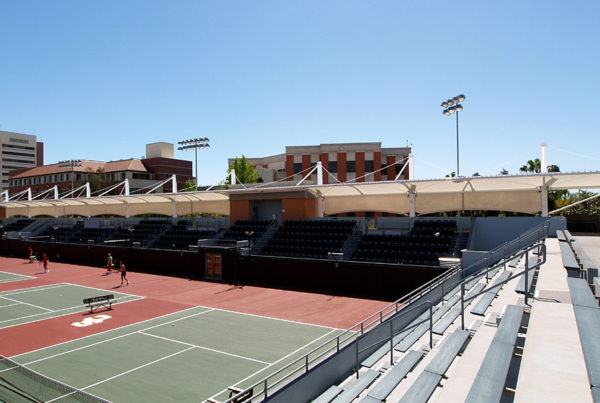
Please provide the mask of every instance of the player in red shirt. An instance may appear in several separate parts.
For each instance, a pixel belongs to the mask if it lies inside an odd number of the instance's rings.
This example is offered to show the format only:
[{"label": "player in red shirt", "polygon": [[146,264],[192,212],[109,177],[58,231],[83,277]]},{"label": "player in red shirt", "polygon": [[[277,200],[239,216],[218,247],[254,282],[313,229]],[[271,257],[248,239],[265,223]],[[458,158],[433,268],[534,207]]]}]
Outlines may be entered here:
[{"label": "player in red shirt", "polygon": [[46,254],[47,253],[44,253],[42,259],[44,270],[45,273],[47,273],[49,272],[48,265],[48,258]]}]

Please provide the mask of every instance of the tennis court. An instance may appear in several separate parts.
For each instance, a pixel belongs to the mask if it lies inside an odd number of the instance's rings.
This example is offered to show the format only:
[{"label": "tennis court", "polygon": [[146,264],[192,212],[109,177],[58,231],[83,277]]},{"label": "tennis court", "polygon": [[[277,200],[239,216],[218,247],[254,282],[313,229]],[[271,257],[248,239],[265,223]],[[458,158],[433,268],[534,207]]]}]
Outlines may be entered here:
[{"label": "tennis court", "polygon": [[116,303],[121,303],[142,298],[141,297],[128,294],[108,291],[90,287],[65,283],[48,285],[0,292],[0,329],[64,315],[83,311],[82,299],[92,296],[106,294],[114,294]]},{"label": "tennis court", "polygon": [[18,281],[24,280],[32,277],[0,271],[0,283],[4,283]]},{"label": "tennis court", "polygon": [[[318,347],[310,356],[312,361],[326,348],[336,348],[336,337],[371,313],[388,304],[384,301],[367,300],[341,296],[200,281],[132,272],[132,286],[119,287],[119,276],[106,275],[106,269],[54,262],[50,274],[37,273],[38,269],[17,258],[0,257],[0,345],[0,394],[0,401],[91,401],[85,393],[114,402],[176,401],[197,402],[212,398],[219,401],[227,401],[230,385],[244,390],[289,364],[301,374],[305,369],[305,360],[295,361]],[[117,301],[112,310],[99,309],[91,313],[82,303],[83,299],[113,293]],[[268,380],[269,389],[272,394],[280,376]],[[261,395],[264,383],[254,388],[254,395]],[[29,369],[15,368],[15,362]],[[40,378],[37,373],[52,379]]]},{"label": "tennis court", "polygon": [[[227,386],[247,387],[341,332],[336,329],[203,307],[196,307],[17,356],[11,359],[39,373],[104,399],[117,402],[176,401],[202,401],[212,397],[222,401],[229,397]],[[0,373],[2,377],[16,384],[24,378],[20,372],[4,368]],[[26,393],[42,400],[53,400],[56,396],[37,396],[40,392],[40,385],[34,385]],[[104,311],[92,316],[101,319],[112,311]]]}]

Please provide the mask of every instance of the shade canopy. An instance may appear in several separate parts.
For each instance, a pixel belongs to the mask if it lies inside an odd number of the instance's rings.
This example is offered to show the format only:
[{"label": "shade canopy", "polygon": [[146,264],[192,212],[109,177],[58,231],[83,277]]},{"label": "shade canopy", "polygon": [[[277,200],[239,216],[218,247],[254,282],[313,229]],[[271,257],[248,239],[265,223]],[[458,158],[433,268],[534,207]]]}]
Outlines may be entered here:
[{"label": "shade canopy", "polygon": [[362,211],[376,211],[406,215],[410,215],[412,203],[414,214],[419,215],[460,210],[496,210],[534,214],[542,211],[542,190],[589,189],[600,188],[600,172],[581,173],[556,173],[484,177],[450,178],[410,181],[394,181],[295,186],[271,187],[257,187],[246,189],[121,196],[109,196],[88,198],[30,201],[16,201],[0,203],[0,216],[7,217],[22,216],[26,217],[45,216],[55,217],[66,216],[134,216],[144,214],[156,214],[176,217],[191,214],[204,213],[230,215],[230,197],[235,194],[236,198],[261,194],[267,198],[271,192],[274,198],[281,197],[281,192],[297,192],[302,190],[321,200],[323,215]]}]

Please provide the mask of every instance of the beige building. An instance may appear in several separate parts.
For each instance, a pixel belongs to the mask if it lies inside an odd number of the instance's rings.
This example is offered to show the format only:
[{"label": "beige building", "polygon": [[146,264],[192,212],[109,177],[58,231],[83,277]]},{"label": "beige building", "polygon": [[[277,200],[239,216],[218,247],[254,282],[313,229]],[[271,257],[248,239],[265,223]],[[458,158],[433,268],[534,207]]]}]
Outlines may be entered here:
[{"label": "beige building", "polygon": [[4,131],[0,131],[0,150],[1,174],[0,191],[8,190],[9,186],[9,172],[13,170],[19,170],[43,165],[43,156],[44,146],[42,142],[37,142],[36,136],[32,135]]}]

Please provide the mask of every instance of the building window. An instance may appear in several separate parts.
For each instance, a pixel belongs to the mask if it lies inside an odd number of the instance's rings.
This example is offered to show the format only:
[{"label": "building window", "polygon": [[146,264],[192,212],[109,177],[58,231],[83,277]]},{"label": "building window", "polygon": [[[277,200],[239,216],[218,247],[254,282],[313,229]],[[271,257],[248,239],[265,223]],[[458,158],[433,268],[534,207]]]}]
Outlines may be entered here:
[{"label": "building window", "polygon": [[329,161],[328,164],[328,171],[332,173],[337,173],[338,171],[338,166],[337,161]]},{"label": "building window", "polygon": [[301,172],[302,170],[302,163],[294,163],[293,166],[294,174],[297,174]]},{"label": "building window", "polygon": [[349,172],[356,172],[356,161],[347,161],[346,164],[346,171]]},{"label": "building window", "polygon": [[366,160],[365,163],[365,172],[373,172],[374,170],[374,161],[372,160]]}]

